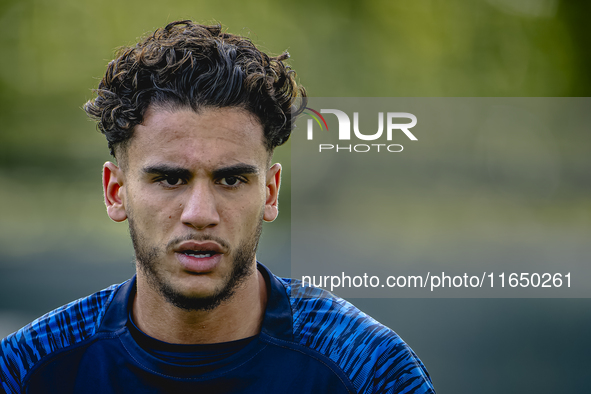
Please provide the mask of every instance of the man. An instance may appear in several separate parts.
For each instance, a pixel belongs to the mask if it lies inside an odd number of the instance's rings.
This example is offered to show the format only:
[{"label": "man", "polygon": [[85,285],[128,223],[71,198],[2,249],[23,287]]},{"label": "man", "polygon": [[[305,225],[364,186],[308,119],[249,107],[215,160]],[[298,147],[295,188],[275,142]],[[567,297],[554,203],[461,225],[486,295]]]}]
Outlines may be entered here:
[{"label": "man", "polygon": [[[103,169],[104,197],[109,217],[116,222],[127,220],[136,255],[137,275],[125,283],[113,286],[51,312],[1,341],[0,360],[2,387],[7,393],[129,393],[133,392],[276,393],[434,393],[428,374],[419,359],[398,336],[345,301],[316,288],[302,287],[298,281],[278,278],[256,260],[255,254],[263,221],[273,221],[277,215],[281,165],[270,165],[274,147],[285,143],[291,132],[291,119],[305,106],[305,91],[295,83],[292,71],[283,64],[287,54],[271,59],[245,38],[221,32],[220,26],[203,26],[181,20],[158,30],[132,48],[124,48],[110,64],[93,100],[84,105],[88,114],[96,119],[118,164],[107,162]],[[301,107],[294,106],[298,97],[302,99]]]}]

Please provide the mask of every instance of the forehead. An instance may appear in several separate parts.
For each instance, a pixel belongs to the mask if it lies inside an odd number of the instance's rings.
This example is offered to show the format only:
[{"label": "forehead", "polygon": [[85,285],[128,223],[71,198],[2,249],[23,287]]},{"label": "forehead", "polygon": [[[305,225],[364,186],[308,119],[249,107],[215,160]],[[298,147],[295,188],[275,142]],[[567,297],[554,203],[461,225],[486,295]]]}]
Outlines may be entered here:
[{"label": "forehead", "polygon": [[239,162],[256,165],[267,162],[268,156],[264,143],[263,129],[257,118],[244,109],[232,107],[220,108],[203,108],[198,113],[189,108],[170,109],[151,106],[146,112],[142,123],[136,126],[127,151],[127,160],[132,167],[137,164],[142,166],[164,162],[171,162],[189,167],[215,166],[228,165]]}]

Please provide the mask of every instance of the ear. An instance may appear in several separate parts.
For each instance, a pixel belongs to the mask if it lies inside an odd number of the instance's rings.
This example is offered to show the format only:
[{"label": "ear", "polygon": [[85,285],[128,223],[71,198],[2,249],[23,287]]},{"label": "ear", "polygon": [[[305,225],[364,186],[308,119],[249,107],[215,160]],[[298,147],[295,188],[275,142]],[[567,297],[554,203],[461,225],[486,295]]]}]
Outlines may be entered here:
[{"label": "ear", "polygon": [[276,163],[268,170],[266,180],[266,199],[263,218],[265,221],[270,222],[274,221],[278,215],[278,197],[280,185],[281,175],[281,164]]},{"label": "ear", "polygon": [[118,166],[111,162],[106,162],[103,167],[103,188],[106,207],[108,215],[114,222],[123,222],[127,217],[124,204],[122,197],[123,189],[123,171]]}]

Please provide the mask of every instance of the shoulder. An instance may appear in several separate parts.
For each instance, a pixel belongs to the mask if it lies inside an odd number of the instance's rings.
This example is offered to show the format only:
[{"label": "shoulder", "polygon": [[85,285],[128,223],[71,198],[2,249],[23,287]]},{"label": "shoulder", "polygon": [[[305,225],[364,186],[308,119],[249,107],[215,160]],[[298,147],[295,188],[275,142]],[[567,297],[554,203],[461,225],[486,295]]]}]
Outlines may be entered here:
[{"label": "shoulder", "polygon": [[113,285],[108,288],[65,305],[44,315],[12,334],[3,339],[0,343],[0,373],[2,386],[7,393],[16,393],[20,392],[21,383],[29,371],[45,358],[58,351],[75,345],[93,336],[99,327],[108,305],[117,290],[121,285]]},{"label": "shoulder", "polygon": [[349,378],[358,392],[403,393],[434,393],[430,378],[423,364],[412,350],[395,332],[364,313],[347,301],[319,288],[303,286],[299,280],[278,278],[283,283],[290,300],[293,318],[294,339],[299,344],[315,350],[327,356],[339,366]]}]

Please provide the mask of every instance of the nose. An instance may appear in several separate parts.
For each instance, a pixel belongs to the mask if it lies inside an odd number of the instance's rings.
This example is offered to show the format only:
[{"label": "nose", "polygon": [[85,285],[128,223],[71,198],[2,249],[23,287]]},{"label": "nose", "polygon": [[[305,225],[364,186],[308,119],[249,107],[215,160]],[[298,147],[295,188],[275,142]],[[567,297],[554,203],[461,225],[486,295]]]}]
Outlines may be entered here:
[{"label": "nose", "polygon": [[188,196],[182,205],[181,221],[186,225],[199,230],[215,226],[220,222],[220,218],[217,206],[215,193],[211,186],[206,182],[195,182],[193,187],[187,190]]}]

